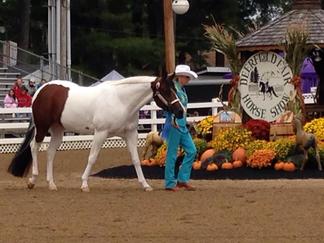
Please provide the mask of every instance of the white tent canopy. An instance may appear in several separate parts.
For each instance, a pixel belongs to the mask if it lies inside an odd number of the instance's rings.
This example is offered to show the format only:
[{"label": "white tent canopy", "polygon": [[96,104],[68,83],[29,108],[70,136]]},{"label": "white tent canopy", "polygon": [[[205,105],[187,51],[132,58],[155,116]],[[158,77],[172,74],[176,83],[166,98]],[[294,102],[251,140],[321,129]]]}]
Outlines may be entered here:
[{"label": "white tent canopy", "polygon": [[102,81],[115,80],[119,80],[124,78],[124,76],[123,76],[115,70],[113,70],[110,72],[102,78],[99,80]]}]

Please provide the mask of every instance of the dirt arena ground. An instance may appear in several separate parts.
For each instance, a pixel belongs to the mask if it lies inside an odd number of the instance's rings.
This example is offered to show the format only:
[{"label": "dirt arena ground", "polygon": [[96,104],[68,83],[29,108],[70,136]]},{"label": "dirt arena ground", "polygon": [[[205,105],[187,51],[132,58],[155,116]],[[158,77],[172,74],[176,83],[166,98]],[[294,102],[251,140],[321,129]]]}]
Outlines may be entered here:
[{"label": "dirt arena ground", "polygon": [[[90,178],[91,193],[80,193],[80,175],[84,168],[88,151],[70,151],[68,152],[58,152],[54,169],[58,192],[49,192],[45,181],[44,164],[40,167],[41,171],[37,185],[33,190],[26,189],[26,179],[14,178],[5,172],[12,155],[0,155],[0,242],[8,243],[15,242],[170,242],[323,242],[324,236],[324,180],[193,180],[192,184],[199,189],[194,192],[167,192],[163,190],[163,180],[149,180],[150,184],[156,189],[152,192],[143,192],[136,180]],[[94,169],[94,173],[106,168],[131,163],[125,149],[107,149],[102,151],[99,160]],[[41,161],[44,163],[45,154],[41,153]]]}]

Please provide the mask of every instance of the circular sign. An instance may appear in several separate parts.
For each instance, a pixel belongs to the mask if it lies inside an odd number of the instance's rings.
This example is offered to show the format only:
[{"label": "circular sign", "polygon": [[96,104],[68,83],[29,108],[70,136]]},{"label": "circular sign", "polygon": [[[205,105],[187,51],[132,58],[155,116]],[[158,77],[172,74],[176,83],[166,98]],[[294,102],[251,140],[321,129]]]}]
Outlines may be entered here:
[{"label": "circular sign", "polygon": [[276,120],[283,112],[287,110],[287,103],[294,98],[295,92],[294,86],[290,82],[293,76],[292,72],[287,62],[279,55],[273,52],[260,52],[250,57],[244,64],[240,73],[239,90],[241,94],[241,104],[246,113],[253,119],[262,119],[270,122]]}]

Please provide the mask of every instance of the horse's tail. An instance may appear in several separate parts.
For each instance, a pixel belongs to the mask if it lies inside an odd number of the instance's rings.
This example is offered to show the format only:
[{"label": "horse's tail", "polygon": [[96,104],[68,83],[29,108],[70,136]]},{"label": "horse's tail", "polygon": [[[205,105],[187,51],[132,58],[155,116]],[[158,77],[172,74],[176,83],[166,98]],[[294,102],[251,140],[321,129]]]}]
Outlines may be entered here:
[{"label": "horse's tail", "polygon": [[32,163],[32,156],[30,144],[35,134],[35,126],[32,118],[31,118],[28,129],[23,142],[12,160],[8,168],[8,172],[15,176],[20,177],[26,176],[27,175],[29,170]]}]

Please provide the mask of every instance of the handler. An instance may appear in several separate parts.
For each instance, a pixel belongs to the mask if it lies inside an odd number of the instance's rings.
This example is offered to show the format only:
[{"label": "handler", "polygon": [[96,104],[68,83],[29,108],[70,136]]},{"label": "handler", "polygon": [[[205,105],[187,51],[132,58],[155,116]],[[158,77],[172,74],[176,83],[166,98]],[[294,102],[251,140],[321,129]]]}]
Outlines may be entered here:
[{"label": "handler", "polygon": [[[190,134],[186,126],[186,111],[184,113],[184,117],[180,119],[175,118],[173,114],[169,112],[166,112],[166,120],[161,135],[163,139],[166,139],[167,143],[167,152],[165,166],[165,189],[169,191],[176,191],[182,188],[188,190],[195,190],[195,188],[189,184],[192,165],[196,155],[196,149]],[[174,81],[177,95],[185,110],[187,109],[188,98],[185,90],[183,86],[187,84],[191,79],[195,79],[199,76],[195,72],[191,71],[189,65],[177,65],[175,70],[176,80]],[[184,149],[185,155],[182,163],[179,169],[177,180],[175,177],[175,165],[177,158],[178,147],[180,146]]]}]

